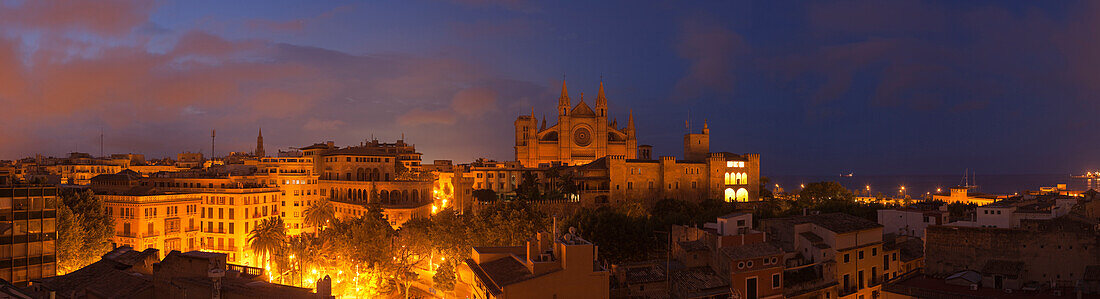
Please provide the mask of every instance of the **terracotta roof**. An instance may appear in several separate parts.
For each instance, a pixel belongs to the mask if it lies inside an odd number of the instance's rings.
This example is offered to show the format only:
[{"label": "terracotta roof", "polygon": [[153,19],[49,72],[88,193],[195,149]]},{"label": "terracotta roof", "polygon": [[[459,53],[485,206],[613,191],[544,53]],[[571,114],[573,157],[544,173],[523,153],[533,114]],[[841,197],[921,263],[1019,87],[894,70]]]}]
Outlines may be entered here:
[{"label": "terracotta roof", "polygon": [[646,283],[666,280],[665,268],[657,264],[648,264],[650,265],[629,267],[622,270],[625,277],[625,283],[631,284],[640,283]]},{"label": "terracotta roof", "polygon": [[879,224],[862,218],[842,213],[828,213],[824,214],[791,217],[776,220],[791,222],[792,224],[811,223],[822,227],[828,230],[839,234],[883,227]]},{"label": "terracotta roof", "polygon": [[677,242],[682,249],[688,252],[707,251],[708,249],[705,242],[701,240],[685,241],[681,241]]},{"label": "terracotta roof", "polygon": [[471,259],[467,259],[467,264],[471,269],[493,294],[500,294],[505,286],[532,278],[532,274],[525,265],[512,256],[502,258],[478,264]]},{"label": "terracotta roof", "polygon": [[724,254],[732,260],[740,260],[781,254],[784,252],[779,247],[769,243],[755,243],[740,246],[728,247],[722,249],[722,253]]},{"label": "terracotta roof", "polygon": [[671,275],[672,282],[678,289],[686,291],[692,297],[698,297],[699,295],[714,294],[723,294],[729,292],[729,278],[724,278],[716,273],[709,267],[695,267],[676,272]]},{"label": "terracotta roof", "polygon": [[46,290],[53,291],[61,298],[70,298],[83,297],[88,290],[109,298],[123,298],[138,294],[153,288],[152,278],[144,275],[123,270],[129,267],[115,261],[104,259],[66,275],[39,279],[34,281],[34,284]]}]

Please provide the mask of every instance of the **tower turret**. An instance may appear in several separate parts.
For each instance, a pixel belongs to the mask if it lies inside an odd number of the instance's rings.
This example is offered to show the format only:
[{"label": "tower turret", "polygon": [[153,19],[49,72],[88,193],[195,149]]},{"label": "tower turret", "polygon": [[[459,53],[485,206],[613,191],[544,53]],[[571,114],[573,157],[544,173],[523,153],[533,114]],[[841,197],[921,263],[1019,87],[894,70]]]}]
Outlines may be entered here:
[{"label": "tower turret", "polygon": [[606,116],[607,106],[607,102],[604,91],[603,83],[601,78],[599,86],[597,98],[595,108],[598,116]]},{"label": "tower turret", "polygon": [[568,95],[566,82],[567,81],[563,80],[561,94],[559,98],[559,102],[558,107],[559,115],[567,115],[568,111],[571,106],[570,99]]}]

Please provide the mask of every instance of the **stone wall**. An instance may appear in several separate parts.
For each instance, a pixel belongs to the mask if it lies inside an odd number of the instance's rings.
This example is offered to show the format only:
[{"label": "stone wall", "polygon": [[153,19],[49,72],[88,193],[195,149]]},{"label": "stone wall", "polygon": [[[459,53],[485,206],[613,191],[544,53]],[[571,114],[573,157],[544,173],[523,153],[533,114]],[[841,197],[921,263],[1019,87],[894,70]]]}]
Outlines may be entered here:
[{"label": "stone wall", "polygon": [[926,230],[927,241],[925,245],[926,273],[935,276],[945,276],[963,270],[974,270],[980,272],[989,260],[1001,260],[1015,262],[1023,262],[1024,266],[1019,276],[1022,281],[1037,281],[1041,282],[1060,281],[1071,283],[1082,278],[1085,266],[1100,264],[1100,251],[1097,234],[1091,232],[1050,227],[1046,230],[1037,230],[936,226],[929,226]]}]

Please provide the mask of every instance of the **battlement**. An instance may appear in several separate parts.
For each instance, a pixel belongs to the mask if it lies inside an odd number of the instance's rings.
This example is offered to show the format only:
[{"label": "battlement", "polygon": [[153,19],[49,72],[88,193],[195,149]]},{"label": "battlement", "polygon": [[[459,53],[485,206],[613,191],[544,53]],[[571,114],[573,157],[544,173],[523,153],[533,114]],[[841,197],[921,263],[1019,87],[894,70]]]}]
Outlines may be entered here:
[{"label": "battlement", "polygon": [[626,155],[609,155],[608,154],[607,159],[612,160],[624,160],[626,159]]},{"label": "battlement", "polygon": [[660,159],[663,162],[667,161],[671,162],[675,162],[676,161],[676,157],[672,156],[661,156]]}]

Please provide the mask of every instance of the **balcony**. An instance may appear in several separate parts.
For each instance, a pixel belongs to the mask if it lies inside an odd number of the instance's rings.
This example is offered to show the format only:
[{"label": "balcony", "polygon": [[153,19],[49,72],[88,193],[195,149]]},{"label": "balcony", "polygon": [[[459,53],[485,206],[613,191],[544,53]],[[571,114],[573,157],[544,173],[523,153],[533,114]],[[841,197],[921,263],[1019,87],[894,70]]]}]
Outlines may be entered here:
[{"label": "balcony", "polygon": [[846,288],[842,287],[841,287],[837,289],[838,293],[838,297],[842,297],[850,295],[856,293],[859,289],[855,286],[850,286]]},{"label": "balcony", "polygon": [[237,271],[241,273],[241,277],[250,279],[260,277],[264,274],[262,268],[252,267],[241,265],[231,264],[227,264],[227,271]]},{"label": "balcony", "polygon": [[238,247],[232,246],[217,246],[205,245],[204,248],[208,250],[221,251],[233,252],[237,252],[238,251]]},{"label": "balcony", "polygon": [[132,238],[136,238],[139,236],[135,233],[131,232],[116,232],[115,235],[117,237]]}]

